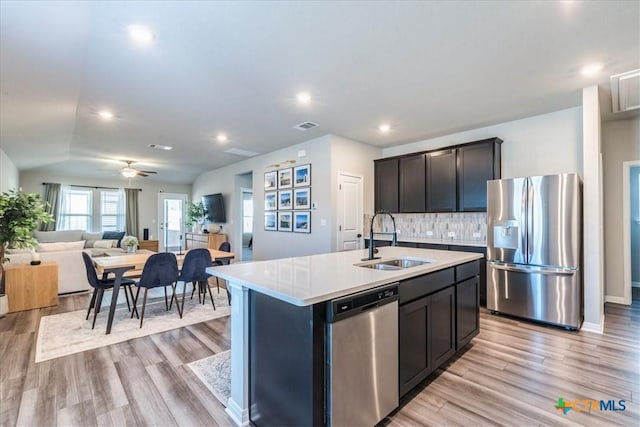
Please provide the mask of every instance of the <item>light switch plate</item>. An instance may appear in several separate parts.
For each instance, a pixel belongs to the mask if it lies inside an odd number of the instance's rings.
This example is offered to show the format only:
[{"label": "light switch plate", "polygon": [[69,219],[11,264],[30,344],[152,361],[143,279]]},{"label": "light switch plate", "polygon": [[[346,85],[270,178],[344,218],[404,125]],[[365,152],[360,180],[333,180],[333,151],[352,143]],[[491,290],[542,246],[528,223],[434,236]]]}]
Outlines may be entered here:
[{"label": "light switch plate", "polygon": [[321,219],[320,224],[322,226],[326,226],[327,222],[326,223],[326,219]]},{"label": "light switch plate", "polygon": [[427,231],[426,234],[428,236],[433,236],[433,231]]},{"label": "light switch plate", "polygon": [[479,238],[481,237],[481,233],[477,232],[475,232],[472,234],[473,238]]},{"label": "light switch plate", "polygon": [[449,232],[447,233],[448,237],[455,237],[456,235],[456,233],[454,232]]}]

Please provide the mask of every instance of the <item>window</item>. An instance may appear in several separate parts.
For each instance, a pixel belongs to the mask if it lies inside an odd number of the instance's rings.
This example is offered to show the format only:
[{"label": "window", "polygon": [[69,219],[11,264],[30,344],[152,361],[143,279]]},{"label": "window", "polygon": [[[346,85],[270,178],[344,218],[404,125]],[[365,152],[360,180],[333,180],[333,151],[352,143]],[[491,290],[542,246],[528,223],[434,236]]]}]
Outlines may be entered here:
[{"label": "window", "polygon": [[110,231],[120,231],[125,229],[125,199],[123,190],[91,189],[83,189],[75,187],[67,187],[62,190],[61,204],[56,229],[61,230]]},{"label": "window", "polygon": [[100,192],[101,203],[100,201],[100,223],[101,231],[117,231],[124,230],[125,226],[124,203],[124,196],[123,192],[116,190],[104,190]]},{"label": "window", "polygon": [[69,188],[64,190],[62,195],[60,212],[56,229],[61,230],[81,230],[92,231],[92,202],[93,190],[82,190]]}]

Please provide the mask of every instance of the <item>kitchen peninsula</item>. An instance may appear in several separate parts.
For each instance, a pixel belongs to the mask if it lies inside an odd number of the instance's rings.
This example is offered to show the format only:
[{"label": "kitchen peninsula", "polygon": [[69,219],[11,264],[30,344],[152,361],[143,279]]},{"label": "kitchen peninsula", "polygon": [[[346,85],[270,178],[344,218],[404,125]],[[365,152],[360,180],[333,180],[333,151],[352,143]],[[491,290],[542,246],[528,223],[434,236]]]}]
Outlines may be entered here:
[{"label": "kitchen peninsula", "polygon": [[[382,247],[377,255],[379,259],[364,262],[368,251],[361,250],[229,265],[208,268],[207,272],[228,281],[232,299],[231,322],[231,394],[226,410],[238,425],[248,425],[250,420],[256,425],[330,425],[331,393],[325,379],[329,377],[332,366],[328,364],[331,308],[337,306],[331,301],[384,286],[385,294],[393,297],[397,315],[396,337],[382,344],[397,355],[396,380],[382,385],[399,399],[464,347],[477,333],[479,325],[478,280],[480,254],[401,247]],[[358,384],[361,378],[344,378],[345,382]],[[365,410],[354,406],[351,411]],[[374,305],[368,303],[363,312]]]}]

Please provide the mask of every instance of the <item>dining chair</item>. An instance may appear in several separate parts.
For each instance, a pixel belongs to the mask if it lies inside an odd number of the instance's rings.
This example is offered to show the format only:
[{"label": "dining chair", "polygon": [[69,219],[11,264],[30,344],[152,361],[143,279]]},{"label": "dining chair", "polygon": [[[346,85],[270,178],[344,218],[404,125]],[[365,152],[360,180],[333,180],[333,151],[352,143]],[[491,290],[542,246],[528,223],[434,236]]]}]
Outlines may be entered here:
[{"label": "dining chair", "polygon": [[[192,298],[196,288],[198,286],[199,300],[203,305],[208,291],[214,311],[216,308],[212,295],[208,285],[208,280],[210,276],[205,270],[212,265],[211,254],[207,248],[198,248],[187,251],[182,265],[182,269],[178,278],[178,282],[184,282],[182,301],[182,305],[181,310],[184,311],[184,305],[187,283],[192,283],[193,287]],[[180,303],[176,297],[176,304]],[[202,294],[202,299],[200,299],[200,294]]]},{"label": "dining chair", "polygon": [[[94,329],[98,312],[99,313],[105,289],[106,290],[112,289],[114,287],[115,279],[104,278],[100,280],[98,277],[90,255],[82,251],[82,255],[86,270],[87,278],[90,285],[94,289],[90,304],[87,311],[86,320],[88,320],[91,309],[94,308],[94,316],[92,325],[92,329]],[[132,311],[132,318],[134,313],[137,315],[137,311],[134,303],[133,312],[129,300],[129,295],[133,303],[133,293],[131,286],[135,284],[134,280],[123,278],[121,282],[121,286],[124,287],[126,300],[129,311]]]},{"label": "dining chair", "polygon": [[[231,260],[229,257],[225,259],[220,259],[213,262],[213,266],[229,265]],[[223,242],[219,247],[219,251],[231,252],[231,246],[229,242]],[[228,288],[226,289],[229,305],[231,304],[231,296]],[[219,279],[216,275],[216,281],[218,292],[220,293]]]},{"label": "dining chair", "polygon": [[[137,306],[140,288],[144,288],[143,302],[140,317],[140,328],[142,327],[147,299],[148,290],[151,288],[163,287],[165,291],[165,305],[168,312],[169,306],[166,297],[166,287],[171,286],[173,291],[172,298],[176,298],[175,294],[178,275],[178,267],[176,255],[169,252],[163,252],[151,255],[145,263],[139,281],[135,283],[137,290],[134,301],[134,306]],[[181,308],[178,306],[178,312],[182,318]]]}]

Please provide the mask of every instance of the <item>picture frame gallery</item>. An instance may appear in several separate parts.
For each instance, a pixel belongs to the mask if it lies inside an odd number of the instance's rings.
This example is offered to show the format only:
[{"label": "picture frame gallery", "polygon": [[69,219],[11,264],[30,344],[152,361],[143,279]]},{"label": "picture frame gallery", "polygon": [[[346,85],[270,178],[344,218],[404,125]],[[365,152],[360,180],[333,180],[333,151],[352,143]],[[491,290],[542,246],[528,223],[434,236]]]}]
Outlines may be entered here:
[{"label": "picture frame gallery", "polygon": [[311,209],[312,205],[311,194],[311,163],[299,166],[264,172],[264,231],[274,231],[304,233],[311,233]]}]

